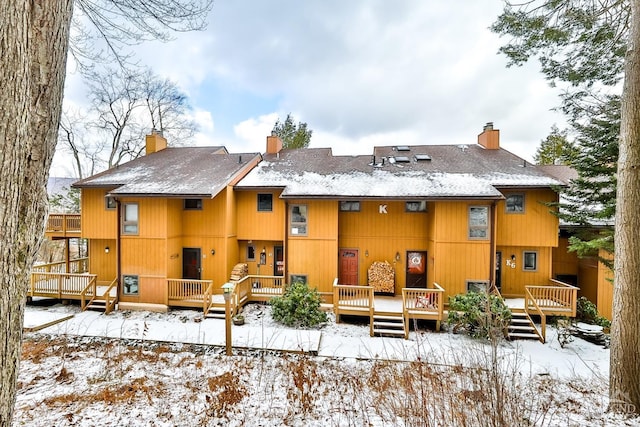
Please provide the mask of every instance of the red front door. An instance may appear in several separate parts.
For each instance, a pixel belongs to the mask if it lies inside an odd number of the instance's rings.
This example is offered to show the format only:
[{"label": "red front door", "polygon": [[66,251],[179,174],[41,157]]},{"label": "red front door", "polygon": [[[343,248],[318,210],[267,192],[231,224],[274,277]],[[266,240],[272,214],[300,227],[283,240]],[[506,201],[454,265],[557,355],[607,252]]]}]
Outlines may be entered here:
[{"label": "red front door", "polygon": [[339,254],[339,284],[348,285],[358,285],[358,249],[340,249]]},{"label": "red front door", "polygon": [[406,288],[427,288],[427,274],[426,267],[427,253],[423,251],[407,251],[406,255]]}]

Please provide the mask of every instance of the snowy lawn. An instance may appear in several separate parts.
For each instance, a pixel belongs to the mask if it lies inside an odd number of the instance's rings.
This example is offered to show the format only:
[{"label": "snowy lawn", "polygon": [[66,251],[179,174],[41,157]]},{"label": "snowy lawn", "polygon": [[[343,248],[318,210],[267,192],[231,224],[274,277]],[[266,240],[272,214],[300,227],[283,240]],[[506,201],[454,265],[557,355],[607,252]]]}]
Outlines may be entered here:
[{"label": "snowy lawn", "polygon": [[106,316],[96,312],[80,312],[77,306],[27,307],[25,323],[74,314],[73,318],[25,336],[14,425],[48,426],[97,425],[183,426],[216,425],[275,426],[279,425],[306,426],[569,425],[640,425],[640,420],[626,420],[606,413],[608,388],[609,350],[577,338],[562,349],[554,328],[548,328],[546,345],[535,341],[501,342],[497,347],[446,332],[436,333],[424,328],[412,332],[409,339],[370,337],[368,325],[329,322],[322,329],[310,331],[285,328],[272,321],[269,306],[252,304],[244,308],[246,325],[233,326],[234,357],[224,356],[224,320],[202,318],[202,312],[180,309],[165,313],[118,311]]}]

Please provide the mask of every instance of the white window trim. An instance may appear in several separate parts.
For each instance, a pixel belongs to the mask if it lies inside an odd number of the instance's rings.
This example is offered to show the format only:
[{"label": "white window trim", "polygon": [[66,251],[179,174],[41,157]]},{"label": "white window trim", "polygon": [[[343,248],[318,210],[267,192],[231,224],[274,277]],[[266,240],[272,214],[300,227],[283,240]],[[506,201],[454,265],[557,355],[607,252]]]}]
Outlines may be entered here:
[{"label": "white window trim", "polygon": [[[485,240],[489,240],[490,234],[491,233],[490,226],[490,218],[491,212],[489,206],[485,205],[469,205],[467,212],[467,220],[468,230],[467,234],[468,240],[478,240],[480,241]],[[471,210],[475,208],[482,208],[486,209],[486,220],[487,224],[484,226],[471,226]],[[485,229],[486,232],[484,237],[475,237],[471,236],[471,229]]]},{"label": "white window trim", "polygon": [[[289,230],[291,236],[308,236],[308,218],[309,212],[306,204],[292,204],[290,207]],[[305,218],[305,222],[299,221],[293,221],[293,213],[294,207],[305,207],[306,214],[304,218]],[[304,226],[304,233],[298,232],[300,231],[293,232],[294,228],[298,229],[302,226]],[[299,227],[296,226],[299,225]]]},{"label": "white window trim", "polygon": [[[124,203],[120,206],[122,206],[122,235],[139,235],[139,226],[140,226],[139,222],[140,214],[139,207],[138,203]],[[137,219],[134,221],[126,221],[126,207],[129,205],[136,205]],[[136,230],[135,232],[126,231],[126,226],[135,224]]]}]

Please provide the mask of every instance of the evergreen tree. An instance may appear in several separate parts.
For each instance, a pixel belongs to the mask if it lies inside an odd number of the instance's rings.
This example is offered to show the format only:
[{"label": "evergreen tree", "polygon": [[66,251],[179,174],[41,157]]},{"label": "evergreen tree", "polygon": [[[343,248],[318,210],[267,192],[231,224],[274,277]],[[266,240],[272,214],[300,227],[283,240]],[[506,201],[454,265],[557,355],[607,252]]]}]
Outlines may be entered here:
[{"label": "evergreen tree", "polygon": [[567,139],[567,130],[560,131],[556,125],[552,125],[551,133],[542,141],[534,156],[534,160],[536,164],[545,165],[556,165],[560,164],[567,165],[571,165],[573,161],[578,154],[579,150],[572,142]]},{"label": "evergreen tree", "polygon": [[[566,223],[580,226],[574,236],[570,237],[570,250],[576,251],[579,256],[591,256],[598,253],[598,249],[604,249],[608,254],[613,254],[614,246],[613,238],[614,234],[613,224],[615,215],[616,197],[616,170],[618,155],[620,128],[620,98],[612,95],[606,103],[594,107],[591,118],[585,123],[571,123],[577,134],[578,154],[571,164],[579,174],[563,192],[563,197],[558,214]],[[610,268],[614,268],[612,262],[608,257],[599,259]]]},{"label": "evergreen tree", "polygon": [[313,131],[307,127],[307,123],[300,122],[296,125],[290,112],[283,123],[278,119],[273,128],[272,132],[274,132],[280,137],[283,142],[283,148],[308,148]]}]

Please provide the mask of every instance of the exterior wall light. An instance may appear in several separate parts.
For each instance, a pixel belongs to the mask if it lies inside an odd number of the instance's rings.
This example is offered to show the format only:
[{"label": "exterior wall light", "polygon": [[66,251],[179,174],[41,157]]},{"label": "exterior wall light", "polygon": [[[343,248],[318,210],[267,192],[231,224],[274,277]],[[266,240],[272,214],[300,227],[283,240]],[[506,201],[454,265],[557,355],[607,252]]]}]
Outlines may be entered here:
[{"label": "exterior wall light", "polygon": [[109,246],[107,246],[104,248],[105,254],[109,254],[110,250]]},{"label": "exterior wall light", "polygon": [[211,249],[211,255],[215,255],[216,251],[215,253],[215,249]]},{"label": "exterior wall light", "polygon": [[398,263],[401,259],[401,256],[399,252],[396,252],[395,259]]}]

